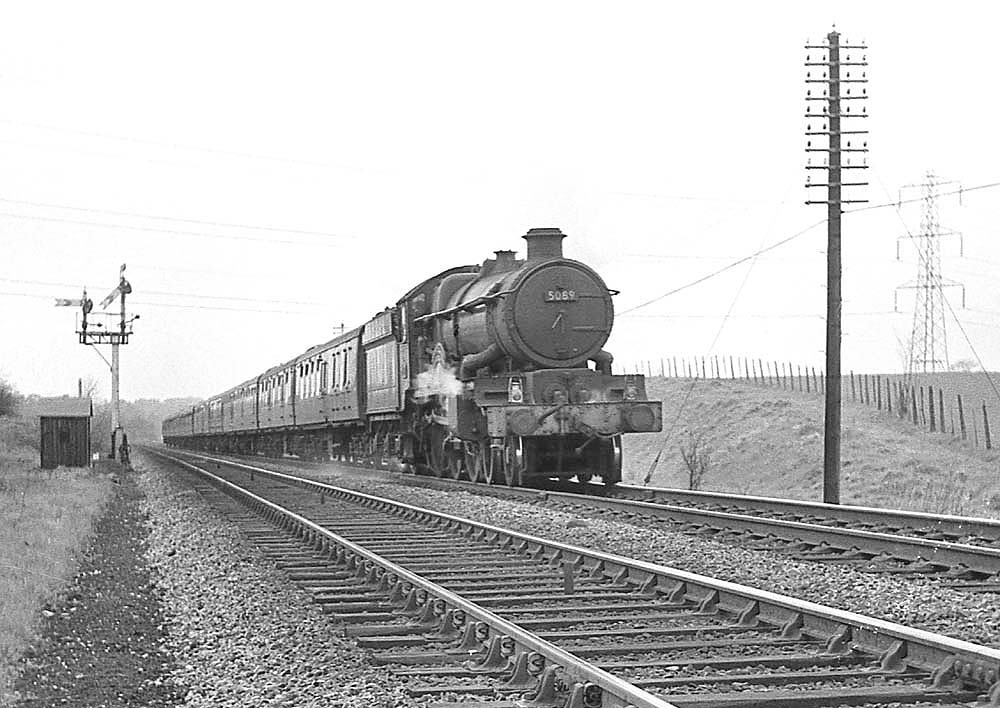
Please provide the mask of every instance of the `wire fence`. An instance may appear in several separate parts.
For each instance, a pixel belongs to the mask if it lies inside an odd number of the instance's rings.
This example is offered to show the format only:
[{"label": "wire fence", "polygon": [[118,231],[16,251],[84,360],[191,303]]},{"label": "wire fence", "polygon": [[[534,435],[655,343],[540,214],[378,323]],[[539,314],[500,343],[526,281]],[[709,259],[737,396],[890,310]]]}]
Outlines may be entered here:
[{"label": "wire fence", "polygon": [[[997,412],[976,389],[986,390],[986,375],[969,372],[945,372],[934,374],[860,374],[850,371],[841,376],[841,400],[866,406],[907,421],[930,433],[943,434],[965,441],[977,448],[992,450],[995,442],[990,420],[995,424]],[[657,360],[645,360],[626,365],[622,373],[679,379],[730,380],[805,394],[825,396],[826,381],[823,369],[791,362],[741,356],[713,355],[697,357],[664,357]]]}]

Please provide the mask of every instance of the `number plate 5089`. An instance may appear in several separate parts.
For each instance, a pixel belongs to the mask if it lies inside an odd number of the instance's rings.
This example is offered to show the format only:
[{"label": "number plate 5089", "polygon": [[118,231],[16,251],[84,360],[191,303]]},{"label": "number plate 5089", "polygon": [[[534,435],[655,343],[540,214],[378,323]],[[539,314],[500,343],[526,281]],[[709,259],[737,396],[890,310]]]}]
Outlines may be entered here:
[{"label": "number plate 5089", "polygon": [[546,290],[544,297],[545,302],[571,302],[577,300],[577,294],[575,290],[563,289]]}]

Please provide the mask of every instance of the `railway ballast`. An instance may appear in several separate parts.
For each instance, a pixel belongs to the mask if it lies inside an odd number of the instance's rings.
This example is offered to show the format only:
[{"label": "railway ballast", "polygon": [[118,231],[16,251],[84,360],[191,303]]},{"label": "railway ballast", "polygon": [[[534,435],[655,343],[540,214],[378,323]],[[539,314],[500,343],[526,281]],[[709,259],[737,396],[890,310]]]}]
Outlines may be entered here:
[{"label": "railway ballast", "polygon": [[314,576],[302,578],[327,611],[342,618],[360,641],[408,682],[411,695],[452,697],[463,702],[524,694],[525,705],[614,706],[835,705],[885,703],[1000,701],[1000,651],[730,583],[486,525],[246,465],[225,463],[217,471],[198,470],[276,524],[275,530],[258,532],[266,544],[292,552]]}]

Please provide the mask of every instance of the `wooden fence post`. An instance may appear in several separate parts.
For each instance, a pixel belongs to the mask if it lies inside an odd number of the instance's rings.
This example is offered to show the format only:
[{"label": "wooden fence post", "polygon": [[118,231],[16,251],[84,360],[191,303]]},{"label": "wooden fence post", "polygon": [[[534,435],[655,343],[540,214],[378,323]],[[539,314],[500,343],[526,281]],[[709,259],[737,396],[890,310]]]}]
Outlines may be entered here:
[{"label": "wooden fence post", "polygon": [[876,404],[877,410],[882,410],[882,392],[881,379],[879,376],[875,376],[876,400]]},{"label": "wooden fence post", "polygon": [[870,405],[870,398],[868,378],[868,374],[863,374],[864,386],[864,390],[863,401],[866,405]]},{"label": "wooden fence post", "polygon": [[855,382],[853,369],[850,371],[850,375],[851,397],[853,402],[856,402]]},{"label": "wooden fence post", "polygon": [[891,380],[887,377],[885,382],[886,384],[886,398],[887,410],[890,414],[892,411],[892,384]]},{"label": "wooden fence post", "polygon": [[660,376],[661,378],[665,377],[665,369],[664,360],[661,356],[660,361]]},{"label": "wooden fence post", "polygon": [[934,390],[932,386],[928,386],[929,419],[929,428],[930,432],[936,432],[935,417]]},{"label": "wooden fence post", "polygon": [[984,432],[985,446],[988,451],[992,448],[991,437],[991,430],[990,432],[988,417],[986,403],[983,399],[982,407],[984,423]]},{"label": "wooden fence post", "polygon": [[920,422],[921,425],[926,425],[927,421],[926,412],[924,402],[924,388],[922,385],[919,390],[919,400]]},{"label": "wooden fence post", "polygon": [[734,367],[733,358],[731,354],[729,357],[730,371],[731,375],[731,379],[736,380],[735,368]]},{"label": "wooden fence post", "polygon": [[916,386],[911,384],[910,388],[910,392],[912,400],[912,408],[911,408],[913,424],[915,425],[919,425],[918,409],[917,405],[916,390]]},{"label": "wooden fence post", "polygon": [[744,371],[746,376],[746,381],[749,383],[751,380],[750,366],[750,362],[748,358],[744,357],[743,360],[744,367]]},{"label": "wooden fence post", "polygon": [[940,430],[943,434],[946,432],[945,427],[945,414],[944,410],[943,390],[939,385],[938,390],[939,418]]},{"label": "wooden fence post", "polygon": [[962,398],[961,394],[956,394],[960,426],[961,437],[963,441],[967,440],[967,431],[964,414]]},{"label": "wooden fence post", "polygon": [[676,357],[672,357],[673,367],[673,369],[675,377],[680,378],[680,377],[677,365]]}]

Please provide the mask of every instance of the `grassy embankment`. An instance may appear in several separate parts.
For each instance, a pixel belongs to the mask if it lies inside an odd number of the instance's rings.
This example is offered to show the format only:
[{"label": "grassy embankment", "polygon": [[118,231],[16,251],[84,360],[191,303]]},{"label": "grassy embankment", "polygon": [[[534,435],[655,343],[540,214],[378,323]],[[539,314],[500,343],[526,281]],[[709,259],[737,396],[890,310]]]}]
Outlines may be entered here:
[{"label": "grassy embankment", "polygon": [[[690,479],[680,452],[695,441],[708,462],[700,487],[706,490],[811,500],[822,499],[824,402],[818,394],[761,387],[735,381],[693,381],[655,377],[646,381],[650,397],[663,401],[664,429],[663,433],[627,436],[625,443],[625,481],[641,485],[659,451],[660,459],[648,484],[687,488]],[[929,433],[894,416],[857,403],[843,401],[841,498],[843,503],[979,516],[1000,516],[1000,450],[977,449],[951,435]]]},{"label": "grassy embankment", "polygon": [[31,435],[38,428],[27,421],[5,417],[0,419],[0,706],[7,704],[17,659],[37,636],[44,606],[75,573],[78,555],[88,538],[93,521],[108,499],[111,486],[109,476],[78,468],[61,468],[52,471],[38,469],[38,451],[30,447],[30,440],[38,440]]}]

